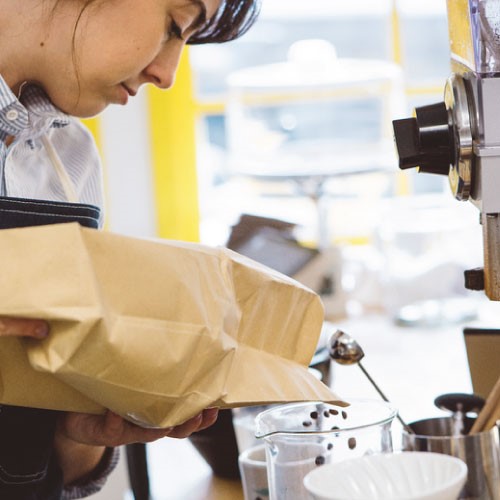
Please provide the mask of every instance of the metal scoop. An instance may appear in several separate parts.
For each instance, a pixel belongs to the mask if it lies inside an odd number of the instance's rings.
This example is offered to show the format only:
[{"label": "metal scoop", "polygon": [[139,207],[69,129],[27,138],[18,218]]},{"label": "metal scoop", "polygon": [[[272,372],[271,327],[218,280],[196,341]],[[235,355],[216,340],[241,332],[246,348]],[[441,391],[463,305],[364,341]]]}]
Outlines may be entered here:
[{"label": "metal scoop", "polygon": [[[360,362],[364,356],[364,352],[358,343],[354,339],[344,332],[338,329],[332,336],[329,341],[328,346],[330,357],[339,364],[346,365],[358,364],[359,367],[377,391],[384,401],[389,402],[388,399],[369,374]],[[408,433],[412,434],[415,432],[403,420],[398,413],[397,417],[400,422]]]}]

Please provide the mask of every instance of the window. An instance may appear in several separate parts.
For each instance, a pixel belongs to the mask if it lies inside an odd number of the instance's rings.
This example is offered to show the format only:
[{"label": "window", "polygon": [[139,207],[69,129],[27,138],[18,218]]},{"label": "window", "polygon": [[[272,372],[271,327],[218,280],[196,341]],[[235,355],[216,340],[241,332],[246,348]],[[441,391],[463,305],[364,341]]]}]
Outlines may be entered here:
[{"label": "window", "polygon": [[[311,228],[318,222],[318,207],[315,198],[320,190],[331,191],[332,200],[367,193],[383,196],[399,190],[395,166],[390,179],[370,175],[322,181],[320,186],[316,180],[300,183],[282,177],[281,182],[235,172],[234,163],[241,165],[251,157],[262,158],[262,170],[285,172],[293,156],[293,150],[301,142],[331,138],[330,161],[360,152],[361,144],[369,144],[369,151],[376,151],[377,138],[384,137],[386,148],[393,149],[390,119],[409,115],[416,105],[440,101],[449,70],[449,55],[445,6],[428,0],[419,2],[408,0],[396,2],[400,37],[396,37],[393,2],[389,0],[352,0],[348,2],[333,0],[312,0],[308,2],[293,0],[264,0],[258,23],[241,39],[229,44],[192,47],[191,56],[196,86],[196,95],[200,108],[200,134],[199,169],[202,228],[202,242],[223,244],[230,227],[241,212],[250,211],[275,217],[292,218],[301,225]],[[228,107],[231,100],[229,77],[240,71],[284,63],[294,42],[309,39],[329,41],[340,59],[373,60],[390,63],[400,56],[405,88],[405,102],[398,116],[383,116],[385,102],[376,95],[362,95],[349,99],[301,99],[249,106],[244,109],[245,120],[253,125],[243,133],[234,119],[228,121]],[[445,183],[443,178],[405,174],[411,181],[410,189],[420,192],[442,191]],[[297,154],[306,169],[325,147],[298,150]],[[266,158],[266,149],[271,149],[278,142],[289,147],[277,155]],[[250,174],[260,169],[256,162],[240,170]],[[245,145],[248,149],[242,148],[238,159],[234,159],[234,144]],[[314,240],[317,228],[304,237]],[[285,94],[284,90],[277,89],[275,97]],[[341,234],[345,229],[337,227]]]}]

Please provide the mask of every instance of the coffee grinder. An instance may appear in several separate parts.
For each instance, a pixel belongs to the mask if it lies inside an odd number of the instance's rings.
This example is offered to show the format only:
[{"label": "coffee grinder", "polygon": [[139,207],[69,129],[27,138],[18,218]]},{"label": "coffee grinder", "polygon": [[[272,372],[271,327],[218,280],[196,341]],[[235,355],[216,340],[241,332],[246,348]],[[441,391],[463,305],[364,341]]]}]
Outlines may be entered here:
[{"label": "coffee grinder", "polygon": [[479,210],[483,233],[484,257],[484,267],[465,271],[465,285],[468,289],[484,290],[489,300],[500,301],[500,167],[500,0],[447,0],[452,73],[445,86],[444,101],[415,109],[415,117],[399,120],[393,122],[400,169],[416,167],[422,172],[448,176],[451,190],[457,200],[472,202]]}]

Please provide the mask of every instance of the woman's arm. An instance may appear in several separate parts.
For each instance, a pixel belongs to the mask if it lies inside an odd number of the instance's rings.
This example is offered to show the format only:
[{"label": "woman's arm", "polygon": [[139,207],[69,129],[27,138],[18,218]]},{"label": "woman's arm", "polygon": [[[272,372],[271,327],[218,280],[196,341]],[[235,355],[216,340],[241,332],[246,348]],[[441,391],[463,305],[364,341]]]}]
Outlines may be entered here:
[{"label": "woman's arm", "polygon": [[99,466],[104,457],[106,447],[102,446],[95,446],[79,443],[67,437],[58,432],[55,437],[54,444],[56,455],[63,474],[64,485],[79,483],[87,483],[98,477]]}]

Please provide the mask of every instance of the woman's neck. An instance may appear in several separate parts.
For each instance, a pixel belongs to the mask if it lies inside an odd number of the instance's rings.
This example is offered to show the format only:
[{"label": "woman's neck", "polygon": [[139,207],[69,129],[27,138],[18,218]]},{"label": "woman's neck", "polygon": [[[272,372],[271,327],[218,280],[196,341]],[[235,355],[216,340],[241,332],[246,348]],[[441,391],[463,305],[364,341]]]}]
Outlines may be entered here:
[{"label": "woman's neck", "polygon": [[0,15],[0,73],[13,92],[18,96],[23,82],[36,79],[36,73],[44,44],[43,25],[40,19],[47,18],[47,7],[51,2],[41,2],[37,0],[3,0]]}]

